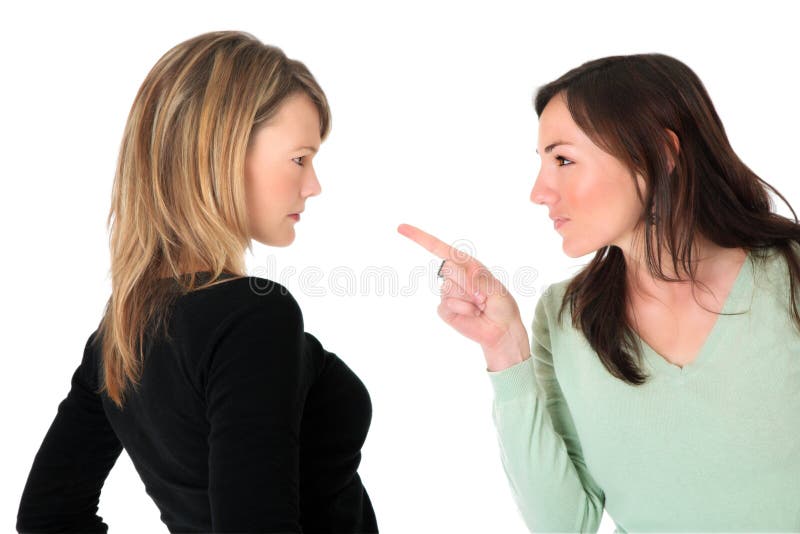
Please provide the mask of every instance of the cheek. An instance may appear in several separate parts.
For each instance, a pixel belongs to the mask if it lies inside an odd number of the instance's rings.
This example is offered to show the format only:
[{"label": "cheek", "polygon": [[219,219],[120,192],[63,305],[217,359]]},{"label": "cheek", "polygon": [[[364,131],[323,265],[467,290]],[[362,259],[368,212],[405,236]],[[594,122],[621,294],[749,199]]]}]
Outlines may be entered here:
[{"label": "cheek", "polygon": [[568,204],[577,217],[606,222],[624,218],[637,217],[640,210],[640,206],[633,181],[625,169],[607,169],[598,171],[590,175],[576,176],[567,196]]},{"label": "cheek", "polygon": [[247,192],[248,208],[256,220],[273,219],[280,216],[288,209],[287,204],[291,204],[293,191],[293,179],[284,167],[277,165],[269,165],[247,174]]}]

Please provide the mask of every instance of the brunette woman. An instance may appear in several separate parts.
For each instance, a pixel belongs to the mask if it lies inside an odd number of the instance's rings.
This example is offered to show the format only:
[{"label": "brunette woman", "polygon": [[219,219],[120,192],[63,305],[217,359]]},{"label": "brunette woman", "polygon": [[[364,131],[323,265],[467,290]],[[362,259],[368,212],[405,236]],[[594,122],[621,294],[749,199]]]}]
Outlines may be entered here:
[{"label": "brunette woman", "polygon": [[679,60],[659,53],[601,58],[579,66],[539,89],[534,102],[538,116],[541,168],[531,193],[532,202],[546,206],[568,257],[595,256],[577,275],[552,284],[540,297],[534,314],[531,345],[514,299],[481,263],[410,225],[398,230],[443,259],[444,283],[438,313],[444,321],[482,347],[494,393],[493,413],[505,471],[521,514],[531,531],[596,532],[605,507],[619,531],[799,531],[800,525],[800,316],[797,308],[799,224],[773,212],[769,192],[781,195],[747,167],[733,151],[709,95],[697,75]]}]

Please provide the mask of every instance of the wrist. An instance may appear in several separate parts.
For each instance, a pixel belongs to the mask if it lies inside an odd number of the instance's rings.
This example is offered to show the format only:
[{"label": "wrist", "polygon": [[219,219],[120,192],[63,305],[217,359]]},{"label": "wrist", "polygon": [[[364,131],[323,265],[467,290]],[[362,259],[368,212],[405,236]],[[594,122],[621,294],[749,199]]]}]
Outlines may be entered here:
[{"label": "wrist", "polygon": [[482,347],[487,366],[487,370],[493,372],[500,371],[518,364],[524,361],[530,357],[530,348],[527,333],[521,324],[511,330],[495,345],[491,347]]}]

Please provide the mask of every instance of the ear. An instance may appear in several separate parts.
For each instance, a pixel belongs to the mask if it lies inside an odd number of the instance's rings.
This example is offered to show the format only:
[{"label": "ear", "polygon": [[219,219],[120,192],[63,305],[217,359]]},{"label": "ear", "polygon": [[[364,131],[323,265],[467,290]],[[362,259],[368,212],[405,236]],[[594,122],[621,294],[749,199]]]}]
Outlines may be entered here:
[{"label": "ear", "polygon": [[[665,128],[665,130],[669,137],[674,148],[675,156],[680,152],[680,143],[677,135],[671,129]],[[675,166],[675,162],[673,158],[671,153],[668,152],[667,155],[669,162],[669,172],[672,172]]]},{"label": "ear", "polygon": [[644,178],[640,174],[636,173],[635,175],[637,192],[637,196],[642,204],[644,204],[644,198],[647,194],[647,184]]}]

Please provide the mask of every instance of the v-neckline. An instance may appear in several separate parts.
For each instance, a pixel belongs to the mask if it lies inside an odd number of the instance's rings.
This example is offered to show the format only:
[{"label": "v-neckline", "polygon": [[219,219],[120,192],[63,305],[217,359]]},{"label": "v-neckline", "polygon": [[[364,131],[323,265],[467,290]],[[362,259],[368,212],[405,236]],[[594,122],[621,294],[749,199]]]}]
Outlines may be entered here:
[{"label": "v-neckline", "polygon": [[740,302],[746,288],[750,286],[753,270],[751,252],[747,251],[745,259],[726,298],[722,309],[695,358],[690,362],[681,367],[670,362],[655,350],[640,336],[634,330],[633,335],[641,343],[645,360],[650,363],[656,375],[676,378],[684,378],[694,374],[711,361],[715,353],[715,348],[724,332],[725,322],[730,316],[723,315],[731,312],[734,305]]}]

